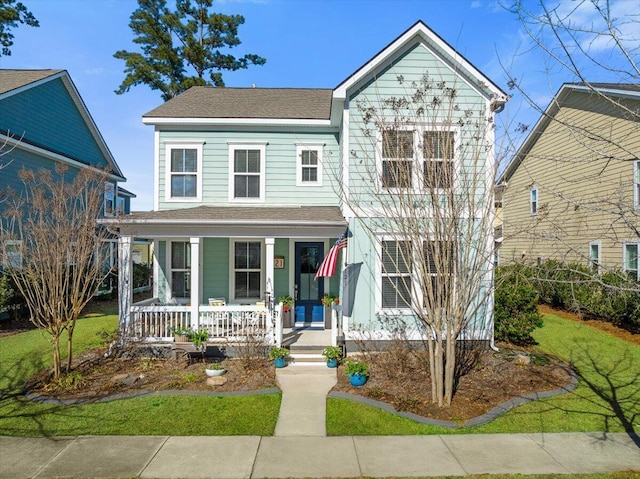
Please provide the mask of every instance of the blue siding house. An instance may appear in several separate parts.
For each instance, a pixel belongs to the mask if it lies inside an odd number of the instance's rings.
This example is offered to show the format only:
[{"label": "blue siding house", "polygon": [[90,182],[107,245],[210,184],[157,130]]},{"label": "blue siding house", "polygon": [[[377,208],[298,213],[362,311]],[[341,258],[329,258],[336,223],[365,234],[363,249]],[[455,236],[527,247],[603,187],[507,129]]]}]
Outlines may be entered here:
[{"label": "blue siding house", "polygon": [[[44,169],[54,171],[57,165],[65,165],[69,176],[82,169],[92,167],[109,172],[104,195],[104,216],[113,217],[130,213],[130,199],[136,196],[117,185],[126,180],[107,146],[68,73],[64,70],[6,70],[0,70],[0,209],[2,211],[2,198],[10,191],[20,193],[23,187],[19,174],[22,169],[36,171]],[[113,262],[115,263],[117,245],[115,236],[111,245]],[[3,245],[3,262],[8,261],[7,245]]]},{"label": "blue siding house", "polygon": [[[376,235],[362,225],[382,219],[374,197],[367,198],[364,187],[376,183],[389,194],[404,195],[402,188],[387,188],[388,174],[396,167],[380,149],[384,127],[379,121],[368,134],[365,117],[372,106],[382,112],[392,101],[411,97],[428,75],[456,88],[456,96],[464,111],[474,109],[490,122],[509,97],[423,23],[418,21],[336,87],[327,89],[194,87],[144,115],[143,122],[155,128],[154,158],[155,209],[104,221],[121,231],[121,322],[137,335],[168,339],[172,327],[208,328],[211,338],[231,336],[253,321],[278,345],[286,328],[330,330],[332,343],[355,340],[364,329],[379,339],[389,338],[375,319],[387,313],[411,315],[388,285],[393,281],[381,265],[381,229]],[[136,235],[154,240],[154,299],[132,306],[126,263],[132,240]],[[491,341],[494,332],[489,295],[473,314],[477,315],[467,336]],[[438,117],[434,123],[408,121],[390,142],[396,145],[407,136],[445,130],[447,119]],[[482,166],[487,173],[493,164],[493,130],[487,129],[477,141],[483,143]],[[324,259],[337,243],[337,268],[332,276],[315,277]],[[446,130],[456,147],[474,136],[461,121]],[[289,318],[278,299],[289,294],[296,302]],[[464,172],[468,162],[465,157],[457,157],[445,167]],[[380,178],[368,178],[362,173],[368,162],[379,166]],[[341,307],[323,308],[324,296],[340,297]],[[486,245],[488,257],[493,246],[492,239]],[[494,181],[486,173],[479,182]],[[413,148],[424,140],[419,136]]]}]

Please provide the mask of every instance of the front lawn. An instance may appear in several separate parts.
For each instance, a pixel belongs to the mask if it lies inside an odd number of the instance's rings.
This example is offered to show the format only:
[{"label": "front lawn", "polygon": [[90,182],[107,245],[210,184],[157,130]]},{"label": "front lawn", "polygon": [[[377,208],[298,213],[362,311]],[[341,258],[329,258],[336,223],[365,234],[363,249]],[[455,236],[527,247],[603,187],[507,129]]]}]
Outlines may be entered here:
[{"label": "front lawn", "polygon": [[327,406],[327,430],[329,435],[387,435],[404,434],[566,432],[606,431],[611,432],[640,431],[640,347],[593,328],[585,324],[561,318],[552,314],[545,314],[544,327],[533,333],[541,351],[558,356],[571,363],[579,377],[579,385],[573,392],[545,400],[534,401],[519,407],[487,424],[473,428],[451,429],[420,424],[371,407],[367,407],[345,400],[329,398]]},{"label": "front lawn", "polygon": [[[51,348],[46,336],[36,329],[22,333],[0,338],[0,435],[26,436],[97,435],[119,434],[124,435],[272,435],[275,429],[280,403],[280,394],[229,397],[219,396],[156,396],[77,406],[44,405],[29,401],[21,393],[24,382],[34,373],[51,365]],[[99,331],[113,329],[117,326],[117,317],[113,314],[95,314],[78,321],[74,339],[76,353],[100,344]]]}]

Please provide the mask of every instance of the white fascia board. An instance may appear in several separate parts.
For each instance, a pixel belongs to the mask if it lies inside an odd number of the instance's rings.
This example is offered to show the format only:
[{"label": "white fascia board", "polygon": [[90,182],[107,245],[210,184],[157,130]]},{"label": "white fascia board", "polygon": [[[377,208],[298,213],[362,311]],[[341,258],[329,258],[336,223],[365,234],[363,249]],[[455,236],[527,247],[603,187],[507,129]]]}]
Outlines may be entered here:
[{"label": "white fascia board", "polygon": [[102,218],[99,222],[104,224],[123,225],[127,224],[130,225],[142,224],[149,225],[177,225],[175,226],[188,225],[227,226],[228,225],[234,226],[241,225],[245,226],[266,225],[275,226],[279,225],[289,227],[292,229],[299,227],[316,226],[331,227],[344,227],[346,222],[328,221],[297,221],[293,223],[289,220],[257,220],[253,223],[246,220],[211,220],[207,219],[197,220],[171,219],[173,220],[161,219],[129,219],[126,217]]},{"label": "white fascia board", "polygon": [[577,90],[585,92],[597,92],[603,95],[608,96],[612,96],[628,98],[637,100],[640,99],[640,91],[636,91],[611,87],[604,88],[590,85],[576,85],[566,84],[562,86],[561,91],[566,89],[573,90]]},{"label": "white fascia board", "polygon": [[[20,138],[15,138],[1,134],[0,135],[0,144],[6,143],[12,147],[10,148],[16,147],[47,158],[64,163],[77,168],[88,168],[101,173],[105,173],[102,170],[78,161],[42,148],[22,142]],[[107,177],[112,180],[120,182],[126,182],[126,178],[112,173],[107,173]]]},{"label": "white fascia board", "polygon": [[142,123],[152,125],[188,125],[192,126],[203,125],[258,125],[291,126],[320,126],[322,127],[331,126],[331,120],[303,119],[272,119],[250,118],[173,118],[169,117],[155,118],[143,117]]}]

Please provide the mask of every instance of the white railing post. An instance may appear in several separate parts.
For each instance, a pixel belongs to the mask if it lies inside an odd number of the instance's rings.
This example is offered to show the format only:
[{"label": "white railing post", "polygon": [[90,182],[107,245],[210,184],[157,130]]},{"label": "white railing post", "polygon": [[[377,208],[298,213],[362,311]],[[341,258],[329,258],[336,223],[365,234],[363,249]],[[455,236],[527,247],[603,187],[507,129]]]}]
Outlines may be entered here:
[{"label": "white railing post", "polygon": [[133,332],[130,331],[131,321],[132,287],[131,249],[132,241],[132,236],[120,236],[118,239],[118,291],[119,317],[120,327],[123,333],[128,336]]}]

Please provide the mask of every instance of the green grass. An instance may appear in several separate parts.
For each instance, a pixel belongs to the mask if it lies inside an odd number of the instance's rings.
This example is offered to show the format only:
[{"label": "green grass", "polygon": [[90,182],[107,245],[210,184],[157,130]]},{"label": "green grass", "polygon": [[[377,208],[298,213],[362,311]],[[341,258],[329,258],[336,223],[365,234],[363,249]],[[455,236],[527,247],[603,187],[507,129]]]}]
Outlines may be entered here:
[{"label": "green grass", "polygon": [[[220,396],[155,396],[79,406],[44,405],[29,401],[20,394],[23,384],[33,373],[51,366],[51,347],[46,335],[36,330],[0,339],[0,435],[25,436],[104,435],[272,435],[275,429],[281,398],[280,394],[226,397]],[[104,329],[114,329],[117,325],[117,317],[113,314],[92,314],[88,318],[79,320],[74,337],[74,351],[78,352],[99,344],[100,340],[96,333]]]},{"label": "green grass", "polygon": [[573,392],[552,398],[528,403],[515,409],[487,424],[473,428],[450,429],[420,424],[371,407],[354,404],[347,400],[329,399],[327,406],[327,432],[331,435],[374,435],[484,433],[567,432],[605,431],[610,432],[640,431],[640,347],[597,330],[584,324],[564,319],[554,315],[544,315],[545,325],[534,333],[540,350],[571,362],[579,377],[579,385]]}]

